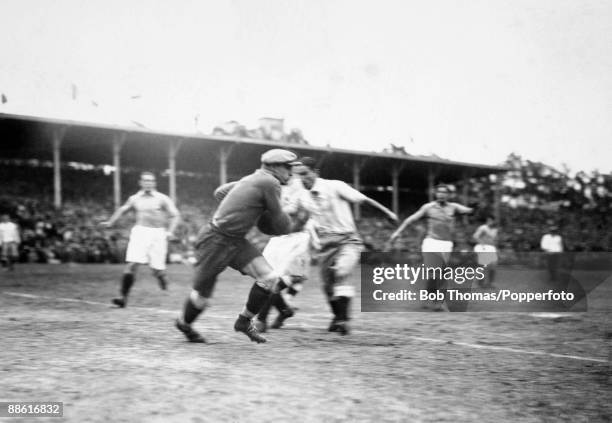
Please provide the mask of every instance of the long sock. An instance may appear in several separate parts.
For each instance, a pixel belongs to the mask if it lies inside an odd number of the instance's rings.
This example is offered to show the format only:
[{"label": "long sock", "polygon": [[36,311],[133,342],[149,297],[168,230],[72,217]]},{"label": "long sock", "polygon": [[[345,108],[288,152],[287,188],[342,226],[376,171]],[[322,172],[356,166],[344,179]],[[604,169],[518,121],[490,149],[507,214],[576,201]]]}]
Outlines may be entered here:
[{"label": "long sock", "polygon": [[122,279],[120,292],[123,297],[127,297],[132,286],[134,282],[134,275],[131,273],[124,273]]},{"label": "long sock", "polygon": [[244,309],[240,314],[247,318],[251,318],[255,316],[261,309],[269,298],[270,294],[269,290],[266,289],[260,286],[256,283],[254,283],[249,293],[248,299]]},{"label": "long sock", "polygon": [[263,321],[261,322],[266,322],[271,308],[273,304],[273,298],[274,294],[268,296],[268,298],[260,310],[258,314],[258,320]]},{"label": "long sock", "polygon": [[280,293],[278,293],[273,295],[273,302],[274,306],[278,309],[278,311],[282,313],[283,312],[289,308],[288,304],[285,301],[283,297]]},{"label": "long sock", "polygon": [[184,304],[183,313],[183,321],[188,324],[190,324],[202,313],[203,309],[197,308],[193,303],[189,297],[188,297]]},{"label": "long sock", "polygon": [[339,313],[340,309],[339,308],[339,304],[338,299],[330,299],[329,302],[332,312],[337,320],[338,318],[339,320]]},{"label": "long sock", "polygon": [[347,321],[349,318],[349,312],[350,298],[348,297],[342,296],[337,298],[338,315],[337,313],[338,320]]},{"label": "long sock", "polygon": [[494,282],[496,274],[496,270],[494,269],[490,269],[489,274],[489,276],[488,285],[492,285]]},{"label": "long sock", "polygon": [[160,283],[160,286],[167,287],[169,284],[166,274],[159,272],[161,273],[157,273],[156,276]]}]

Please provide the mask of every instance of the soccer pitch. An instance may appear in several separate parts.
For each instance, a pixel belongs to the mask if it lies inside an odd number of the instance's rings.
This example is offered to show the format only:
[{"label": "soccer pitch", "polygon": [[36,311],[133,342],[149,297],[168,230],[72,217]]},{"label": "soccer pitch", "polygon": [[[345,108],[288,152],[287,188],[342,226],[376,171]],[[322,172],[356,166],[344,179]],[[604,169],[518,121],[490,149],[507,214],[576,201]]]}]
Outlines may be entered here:
[{"label": "soccer pitch", "polygon": [[[326,331],[330,316],[315,271],[296,301],[299,310],[282,329],[267,332],[268,343],[256,345],[231,328],[245,300],[252,281],[231,270],[223,273],[217,285],[212,306],[194,325],[207,339],[209,344],[189,344],[172,325],[190,289],[191,268],[177,264],[169,267],[170,291],[160,291],[149,271],[142,268],[126,309],[115,309],[108,302],[116,294],[121,265],[21,265],[13,272],[0,273],[0,401],[63,401],[64,418],[39,418],[35,421],[115,422],[128,421],[198,422],[219,421],[404,421],[607,421],[611,420],[610,313],[592,311],[562,314],[498,313],[360,313],[359,298],[353,308],[352,334],[344,337]],[[499,285],[504,285],[504,274],[499,274]],[[600,289],[610,290],[609,283]]]}]

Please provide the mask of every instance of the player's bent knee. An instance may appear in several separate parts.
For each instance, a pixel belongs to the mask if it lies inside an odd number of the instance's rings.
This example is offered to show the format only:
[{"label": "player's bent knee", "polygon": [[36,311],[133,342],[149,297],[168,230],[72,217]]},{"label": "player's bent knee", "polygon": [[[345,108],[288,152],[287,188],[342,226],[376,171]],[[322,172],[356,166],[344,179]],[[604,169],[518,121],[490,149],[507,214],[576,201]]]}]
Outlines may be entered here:
[{"label": "player's bent knee", "polygon": [[341,280],[347,278],[350,274],[352,270],[353,269],[347,266],[348,267],[337,267],[334,272],[335,279],[337,280]]},{"label": "player's bent knee", "polygon": [[304,282],[306,278],[302,276],[292,276],[291,278],[291,282],[288,288],[297,292],[301,291],[303,287]]},{"label": "player's bent knee", "polygon": [[265,289],[269,291],[272,291],[279,288],[278,285],[282,280],[280,276],[277,272],[271,272],[256,281],[256,284]]},{"label": "player's bent knee", "polygon": [[198,291],[194,290],[192,290],[189,296],[190,300],[195,307],[201,310],[205,309],[206,308],[210,305],[210,299],[201,295]]},{"label": "player's bent knee", "polygon": [[349,276],[353,271],[356,266],[359,262],[359,257],[351,256],[347,256],[337,262],[333,268],[333,272],[336,279],[339,280],[343,279]]}]

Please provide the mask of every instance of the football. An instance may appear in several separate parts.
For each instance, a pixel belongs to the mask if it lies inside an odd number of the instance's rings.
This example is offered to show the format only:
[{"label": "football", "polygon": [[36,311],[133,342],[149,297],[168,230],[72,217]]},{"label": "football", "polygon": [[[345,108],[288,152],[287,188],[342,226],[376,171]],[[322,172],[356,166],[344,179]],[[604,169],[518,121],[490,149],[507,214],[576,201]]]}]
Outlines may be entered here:
[{"label": "football", "polygon": [[291,232],[297,232],[302,231],[304,227],[310,218],[310,214],[309,211],[303,208],[299,208],[295,213],[291,214],[292,225]]},{"label": "football", "polygon": [[260,217],[257,222],[257,227],[262,233],[273,236],[284,235],[290,233],[292,228],[292,221],[288,214],[284,214],[273,216],[270,212],[266,211]]}]

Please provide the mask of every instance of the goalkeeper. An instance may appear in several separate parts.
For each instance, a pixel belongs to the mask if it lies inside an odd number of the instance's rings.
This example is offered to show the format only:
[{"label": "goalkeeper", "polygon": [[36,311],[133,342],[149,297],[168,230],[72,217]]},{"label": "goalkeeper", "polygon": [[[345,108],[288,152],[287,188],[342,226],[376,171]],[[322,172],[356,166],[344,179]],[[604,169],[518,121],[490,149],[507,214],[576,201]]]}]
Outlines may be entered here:
[{"label": "goalkeeper", "polygon": [[204,342],[206,341],[191,325],[209,304],[218,275],[229,266],[255,279],[245,305],[234,325],[234,330],[245,334],[254,342],[261,343],[267,341],[252,324],[252,319],[267,301],[271,292],[282,289],[285,285],[280,277],[261,254],[244,236],[256,224],[262,232],[272,235],[288,234],[292,229],[292,220],[282,209],[280,194],[282,185],[287,184],[291,177],[291,170],[296,158],[295,154],[287,150],[275,149],[265,152],[261,157],[261,168],[237,182],[221,186],[215,192],[215,197],[221,201],[210,223],[201,229],[196,242],[196,262],[193,280],[193,289],[185,302],[183,311],[176,321],[176,326],[190,342]]}]

